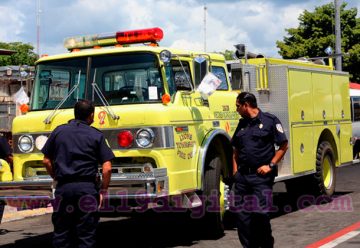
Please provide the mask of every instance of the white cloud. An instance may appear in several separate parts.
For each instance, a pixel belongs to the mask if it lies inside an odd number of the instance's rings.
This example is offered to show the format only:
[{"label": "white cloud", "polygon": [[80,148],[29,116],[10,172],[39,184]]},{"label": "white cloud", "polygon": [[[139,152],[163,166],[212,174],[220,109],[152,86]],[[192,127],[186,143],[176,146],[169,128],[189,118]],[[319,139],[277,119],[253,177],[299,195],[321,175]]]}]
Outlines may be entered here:
[{"label": "white cloud", "polygon": [[180,40],[175,40],[170,46],[170,47],[187,50],[196,51],[202,51],[203,49],[204,48],[202,43],[198,42],[193,42],[183,39],[178,39]]},{"label": "white cloud", "polygon": [[129,13],[132,13],[127,17],[130,19],[130,23],[129,28],[132,29],[137,29],[143,27],[149,27],[153,26],[152,20],[153,18],[151,10],[150,12],[149,10],[152,4],[148,1],[142,1],[144,2],[136,1],[127,1],[127,3],[123,4],[123,8],[129,10],[128,14]]},{"label": "white cloud", "polygon": [[21,35],[23,31],[25,18],[24,14],[20,11],[12,8],[4,6],[0,6],[0,27],[1,25],[0,34],[0,40],[4,42],[11,42],[21,40]]},{"label": "white cloud", "polygon": [[[282,40],[286,34],[285,29],[298,26],[298,18],[304,9],[312,11],[315,7],[331,2],[330,0],[312,0],[296,1],[274,0],[269,1],[261,0],[257,1],[245,0],[200,0],[121,0],[64,0],[60,1],[48,0],[42,0],[41,27],[41,53],[53,54],[66,51],[62,47],[63,39],[69,36],[110,32],[158,26],[164,30],[164,39],[159,43],[163,46],[170,46],[194,50],[204,50],[204,14],[203,3],[207,2],[206,51],[215,51],[234,50],[233,44],[245,43],[249,50],[256,53],[262,53],[268,56],[277,56],[276,40]],[[17,1],[0,1],[0,10],[2,14],[0,18],[0,41],[13,41],[32,42],[35,46],[36,36],[35,0],[19,0]],[[348,8],[357,6],[360,11],[360,4],[358,0],[348,0]]]}]

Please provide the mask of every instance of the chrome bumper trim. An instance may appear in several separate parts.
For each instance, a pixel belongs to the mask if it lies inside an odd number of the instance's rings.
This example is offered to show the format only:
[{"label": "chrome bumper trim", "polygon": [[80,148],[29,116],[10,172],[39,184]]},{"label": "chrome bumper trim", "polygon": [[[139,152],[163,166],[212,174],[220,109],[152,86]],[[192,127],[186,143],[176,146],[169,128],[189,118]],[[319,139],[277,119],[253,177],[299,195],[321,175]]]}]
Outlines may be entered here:
[{"label": "chrome bumper trim", "polygon": [[[169,186],[167,172],[167,168],[159,168],[147,173],[141,173],[113,174],[111,178],[110,184],[106,198],[111,199],[125,199],[140,198],[144,197],[149,198],[153,198],[165,196],[168,194]],[[5,200],[18,198],[19,199],[49,199],[53,199],[51,187],[53,180],[48,176],[44,177],[36,178],[20,181],[0,182],[0,200]]]}]

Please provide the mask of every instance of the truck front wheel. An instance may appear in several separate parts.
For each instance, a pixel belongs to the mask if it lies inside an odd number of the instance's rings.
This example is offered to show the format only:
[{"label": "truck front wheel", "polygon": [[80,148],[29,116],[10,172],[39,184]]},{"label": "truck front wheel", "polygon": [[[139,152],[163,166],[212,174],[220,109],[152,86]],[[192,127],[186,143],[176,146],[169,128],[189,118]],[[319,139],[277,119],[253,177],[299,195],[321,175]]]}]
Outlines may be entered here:
[{"label": "truck front wheel", "polygon": [[209,234],[217,236],[223,234],[224,229],[223,222],[223,211],[220,202],[221,194],[220,190],[221,170],[221,161],[220,157],[216,156],[212,158],[206,166],[205,171],[203,186],[203,202],[205,209],[205,214],[203,219],[204,223],[204,226],[207,230]]}]

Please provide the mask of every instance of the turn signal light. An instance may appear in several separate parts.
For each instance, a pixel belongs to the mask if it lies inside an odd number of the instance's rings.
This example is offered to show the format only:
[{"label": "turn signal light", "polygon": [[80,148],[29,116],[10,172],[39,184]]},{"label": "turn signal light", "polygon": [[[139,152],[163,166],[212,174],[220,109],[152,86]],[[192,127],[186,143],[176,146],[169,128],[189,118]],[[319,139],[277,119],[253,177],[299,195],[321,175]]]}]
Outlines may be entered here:
[{"label": "turn signal light", "polygon": [[126,130],[127,131],[121,131],[117,136],[117,140],[120,147],[126,148],[130,147],[133,143],[134,138],[132,133],[130,131]]},{"label": "turn signal light", "polygon": [[166,105],[167,104],[171,101],[171,99],[170,95],[166,93],[167,94],[162,95],[162,103]]}]

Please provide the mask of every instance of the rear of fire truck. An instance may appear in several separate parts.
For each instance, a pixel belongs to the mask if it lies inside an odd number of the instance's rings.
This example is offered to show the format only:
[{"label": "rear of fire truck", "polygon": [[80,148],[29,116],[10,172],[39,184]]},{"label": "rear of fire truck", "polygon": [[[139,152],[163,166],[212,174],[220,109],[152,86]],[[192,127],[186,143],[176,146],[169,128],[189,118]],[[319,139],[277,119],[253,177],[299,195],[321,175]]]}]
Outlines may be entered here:
[{"label": "rear of fire truck", "polygon": [[[224,59],[222,55],[216,54],[184,51],[159,47],[157,43],[163,38],[163,31],[158,28],[154,28],[101,35],[67,38],[64,43],[70,53],[40,58],[36,65],[36,76],[31,97],[30,111],[25,115],[16,118],[13,123],[14,163],[13,180],[4,180],[0,182],[1,198],[10,204],[23,199],[28,206],[48,201],[52,198],[51,179],[43,166],[41,149],[53,130],[73,118],[73,105],[80,99],[91,99],[96,105],[94,126],[102,131],[116,157],[113,161],[111,182],[104,211],[119,212],[157,207],[169,212],[174,208],[204,208],[212,205],[212,210],[198,215],[210,221],[214,230],[222,230],[221,214],[226,206],[226,195],[228,187],[225,183],[232,174],[230,138],[237,125],[238,115],[235,109],[236,92],[231,91]],[[218,84],[216,91],[209,97],[196,90],[203,78],[210,73]],[[145,46],[135,45],[146,42]]]}]

